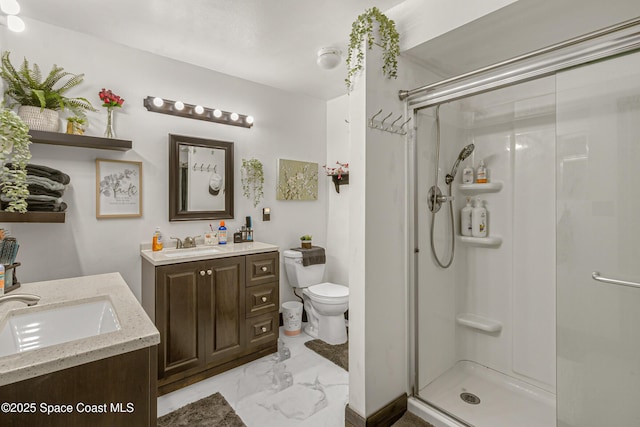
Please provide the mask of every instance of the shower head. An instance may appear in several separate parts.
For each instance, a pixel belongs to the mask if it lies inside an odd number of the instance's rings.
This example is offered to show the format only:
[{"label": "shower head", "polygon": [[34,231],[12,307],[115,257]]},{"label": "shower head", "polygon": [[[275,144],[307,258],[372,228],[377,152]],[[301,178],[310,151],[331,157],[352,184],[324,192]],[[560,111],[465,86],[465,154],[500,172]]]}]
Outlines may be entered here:
[{"label": "shower head", "polygon": [[445,181],[447,185],[451,183],[454,179],[457,172],[458,167],[461,161],[463,161],[471,155],[475,148],[474,144],[469,144],[462,149],[459,155],[454,164],[450,173],[446,175]]}]

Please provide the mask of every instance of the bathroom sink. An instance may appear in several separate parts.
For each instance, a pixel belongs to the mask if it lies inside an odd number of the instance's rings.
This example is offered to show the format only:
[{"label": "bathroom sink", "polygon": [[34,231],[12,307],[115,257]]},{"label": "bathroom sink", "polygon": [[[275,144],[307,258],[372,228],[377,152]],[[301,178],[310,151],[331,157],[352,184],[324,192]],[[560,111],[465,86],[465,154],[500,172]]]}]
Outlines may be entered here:
[{"label": "bathroom sink", "polygon": [[196,256],[203,255],[218,253],[223,252],[219,248],[211,247],[205,247],[201,248],[179,249],[164,251],[164,256],[173,258],[174,257]]},{"label": "bathroom sink", "polygon": [[8,315],[0,330],[0,357],[67,342],[120,330],[121,327],[113,306],[108,299],[99,299],[68,305],[57,305],[51,308],[36,306],[23,309]]}]

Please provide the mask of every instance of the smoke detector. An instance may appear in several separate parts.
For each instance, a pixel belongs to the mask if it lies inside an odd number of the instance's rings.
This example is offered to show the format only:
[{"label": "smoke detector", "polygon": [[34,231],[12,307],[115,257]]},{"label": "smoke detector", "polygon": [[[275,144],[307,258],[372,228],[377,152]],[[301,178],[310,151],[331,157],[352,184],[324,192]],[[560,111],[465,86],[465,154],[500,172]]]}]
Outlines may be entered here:
[{"label": "smoke detector", "polygon": [[317,65],[324,69],[332,69],[338,66],[341,60],[341,52],[339,49],[332,47],[326,47],[320,49],[317,54]]}]

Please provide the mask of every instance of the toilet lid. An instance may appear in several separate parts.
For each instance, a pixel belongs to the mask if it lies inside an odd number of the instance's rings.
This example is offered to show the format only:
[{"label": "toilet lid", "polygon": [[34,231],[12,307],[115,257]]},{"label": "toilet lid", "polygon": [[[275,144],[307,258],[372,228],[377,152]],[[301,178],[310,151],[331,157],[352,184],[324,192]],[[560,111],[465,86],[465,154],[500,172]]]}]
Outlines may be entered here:
[{"label": "toilet lid", "polygon": [[335,284],[327,282],[315,285],[314,285],[307,288],[308,291],[316,295],[326,297],[345,297],[349,295],[349,288],[345,286]]}]

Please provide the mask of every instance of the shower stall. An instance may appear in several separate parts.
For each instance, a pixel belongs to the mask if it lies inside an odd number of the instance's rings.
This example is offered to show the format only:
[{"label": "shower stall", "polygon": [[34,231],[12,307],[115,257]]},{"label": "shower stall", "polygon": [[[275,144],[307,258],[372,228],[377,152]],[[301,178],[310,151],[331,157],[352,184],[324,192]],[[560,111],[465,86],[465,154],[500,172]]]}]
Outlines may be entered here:
[{"label": "shower stall", "polygon": [[[636,20],[462,77],[404,94],[416,124],[411,146],[413,207],[412,246],[416,248],[412,266],[413,345],[411,410],[437,426],[514,427],[551,427],[640,426],[640,324],[640,54],[640,28]],[[487,237],[461,237],[460,212],[470,198],[487,207]],[[464,184],[457,170],[470,165],[476,168],[482,159],[488,171],[488,183]]]}]

